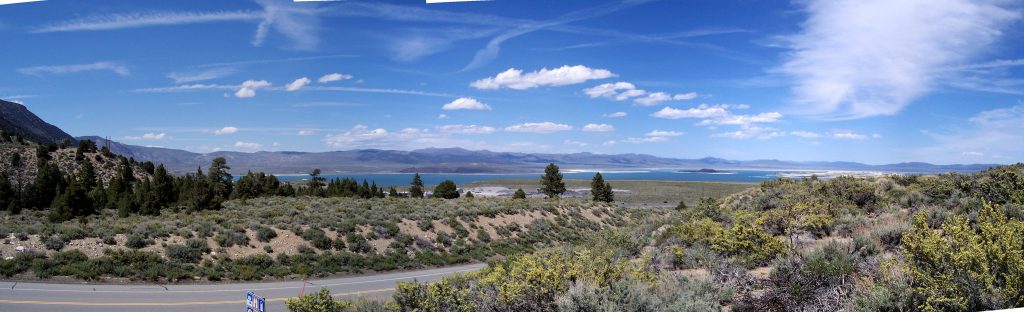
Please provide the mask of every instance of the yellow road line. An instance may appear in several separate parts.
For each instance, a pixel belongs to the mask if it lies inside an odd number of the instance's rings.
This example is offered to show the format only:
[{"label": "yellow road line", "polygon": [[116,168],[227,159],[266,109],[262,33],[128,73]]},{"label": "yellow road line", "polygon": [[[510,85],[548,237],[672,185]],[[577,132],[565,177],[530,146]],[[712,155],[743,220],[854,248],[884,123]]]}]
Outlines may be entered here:
[{"label": "yellow road line", "polygon": [[[208,305],[240,304],[245,303],[245,300],[202,301],[157,303],[149,302],[88,302],[66,301],[41,301],[19,300],[0,300],[0,304],[17,304],[40,305],[61,305],[84,306],[177,306]],[[336,297],[356,295],[392,291],[395,288],[383,288],[379,289],[332,294]],[[283,301],[291,297],[283,298],[269,298],[265,301]]]}]

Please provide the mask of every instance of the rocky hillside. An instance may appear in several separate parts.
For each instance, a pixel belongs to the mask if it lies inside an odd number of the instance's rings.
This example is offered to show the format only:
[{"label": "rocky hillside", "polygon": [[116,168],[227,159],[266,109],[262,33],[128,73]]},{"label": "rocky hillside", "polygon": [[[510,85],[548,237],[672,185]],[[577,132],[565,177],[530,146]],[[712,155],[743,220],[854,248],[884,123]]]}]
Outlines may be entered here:
[{"label": "rocky hillside", "polygon": [[[30,142],[20,143],[5,141],[0,143],[0,172],[7,173],[14,187],[25,186],[32,182],[36,174],[38,158],[37,150],[41,145]],[[100,152],[83,153],[84,159],[88,160],[93,166],[98,178],[105,184],[116,174],[120,161],[117,155],[105,155]],[[76,147],[64,147],[47,152],[51,164],[55,164],[64,174],[74,174],[79,172],[81,165],[76,159]],[[148,177],[148,173],[138,166],[133,166],[135,177],[139,179]]]},{"label": "rocky hillside", "polygon": [[0,129],[7,133],[12,133],[17,134],[31,141],[38,142],[58,143],[67,140],[72,142],[76,141],[73,137],[57,127],[44,121],[30,111],[22,104],[0,100]]}]

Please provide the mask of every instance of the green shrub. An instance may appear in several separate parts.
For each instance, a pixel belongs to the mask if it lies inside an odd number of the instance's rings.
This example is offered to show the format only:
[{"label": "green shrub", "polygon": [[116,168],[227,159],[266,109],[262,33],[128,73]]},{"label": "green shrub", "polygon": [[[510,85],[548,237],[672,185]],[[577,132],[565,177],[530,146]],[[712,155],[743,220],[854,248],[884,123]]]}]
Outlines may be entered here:
[{"label": "green shrub", "polygon": [[913,221],[913,230],[904,236],[902,249],[913,279],[914,309],[928,311],[953,310],[993,310],[1024,306],[1024,226],[1024,222],[1009,219],[999,207],[985,203],[981,208],[974,226],[964,216],[953,216],[947,219],[940,229],[933,229],[928,225],[926,214],[915,214]]},{"label": "green shrub", "polygon": [[480,242],[487,243],[488,243],[492,241],[491,237],[487,231],[483,229],[479,229],[478,231],[477,229],[477,238]]},{"label": "green shrub", "polygon": [[277,237],[277,232],[271,228],[264,226],[258,226],[255,228],[256,232],[256,236],[258,241],[266,243]]},{"label": "green shrub", "polygon": [[429,231],[434,228],[434,226],[431,219],[422,219],[418,221],[417,222],[417,226],[420,230],[425,231]]},{"label": "green shrub", "polygon": [[318,228],[310,228],[303,232],[302,237],[308,241],[310,241],[314,247],[323,250],[329,250],[333,248],[333,241],[327,237],[325,232]]},{"label": "green shrub", "polygon": [[130,234],[127,238],[125,243],[126,247],[134,249],[138,249],[145,248],[148,244],[147,240],[143,236],[139,234]]},{"label": "green shrub", "polygon": [[905,233],[909,231],[910,227],[905,224],[899,223],[897,224],[892,224],[884,225],[872,231],[872,236],[878,239],[887,250],[894,250],[899,247]]},{"label": "green shrub", "polygon": [[62,250],[65,246],[65,241],[59,236],[54,235],[47,237],[44,243],[45,247],[50,250],[58,251]]},{"label": "green shrub", "polygon": [[197,263],[200,259],[202,257],[202,253],[197,253],[192,249],[183,245],[174,244],[168,245],[165,249],[165,254],[169,259],[183,263]]},{"label": "green shrub", "polygon": [[288,310],[292,312],[338,312],[348,310],[351,306],[350,302],[339,300],[335,300],[331,295],[329,290],[325,288],[321,288],[318,292],[301,296],[296,298],[289,298],[285,300],[285,304]]},{"label": "green shrub", "polygon": [[761,229],[757,227],[743,223],[737,223],[730,229],[719,236],[714,238],[712,245],[712,249],[727,256],[735,256],[743,264],[750,266],[759,266],[764,264],[775,257],[785,252],[788,247],[786,243],[770,235]]},{"label": "green shrub", "polygon": [[348,247],[352,252],[359,253],[369,253],[375,250],[363,236],[356,233],[349,233],[346,237]]},{"label": "green shrub", "polygon": [[813,310],[828,311],[841,310],[849,300],[848,296],[852,291],[852,274],[856,269],[856,261],[848,247],[832,241],[820,248],[811,251],[805,255],[793,255],[789,257],[776,259],[773,264],[764,292],[760,294],[746,293],[737,304],[736,310],[797,311]]}]

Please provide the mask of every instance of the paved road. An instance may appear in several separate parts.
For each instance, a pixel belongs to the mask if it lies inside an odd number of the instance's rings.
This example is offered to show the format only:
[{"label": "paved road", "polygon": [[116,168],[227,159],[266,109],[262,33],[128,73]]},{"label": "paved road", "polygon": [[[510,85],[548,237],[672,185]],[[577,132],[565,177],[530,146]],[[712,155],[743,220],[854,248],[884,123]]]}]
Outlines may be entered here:
[{"label": "paved road", "polygon": [[[302,281],[232,284],[184,285],[125,285],[21,283],[0,281],[0,311],[244,311],[245,294],[250,290],[265,298],[267,311],[286,311],[284,300],[298,295],[304,286]],[[306,281],[304,292],[309,293],[318,291],[320,287],[327,288],[338,298],[371,297],[383,297],[391,294],[397,281],[432,281],[457,272],[466,272],[481,269],[484,264],[474,264],[461,266],[414,271]]]}]

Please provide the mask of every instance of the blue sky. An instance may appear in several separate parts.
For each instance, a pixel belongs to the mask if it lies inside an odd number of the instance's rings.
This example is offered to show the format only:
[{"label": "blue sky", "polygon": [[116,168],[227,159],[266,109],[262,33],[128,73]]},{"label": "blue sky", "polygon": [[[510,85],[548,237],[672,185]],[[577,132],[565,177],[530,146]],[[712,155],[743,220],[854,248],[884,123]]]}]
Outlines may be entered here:
[{"label": "blue sky", "polygon": [[421,1],[350,1],[294,3],[287,1],[47,1],[0,6],[0,98],[19,102],[73,135],[102,135],[130,144],[186,149],[192,151],[319,151],[373,148],[408,150],[435,146],[526,152],[641,153],[680,158],[717,157],[736,159],[843,160],[878,164],[909,161],[944,163],[1012,163],[1024,160],[1024,53],[1021,2],[969,0],[643,1],[529,1],[517,0],[432,4]]}]

